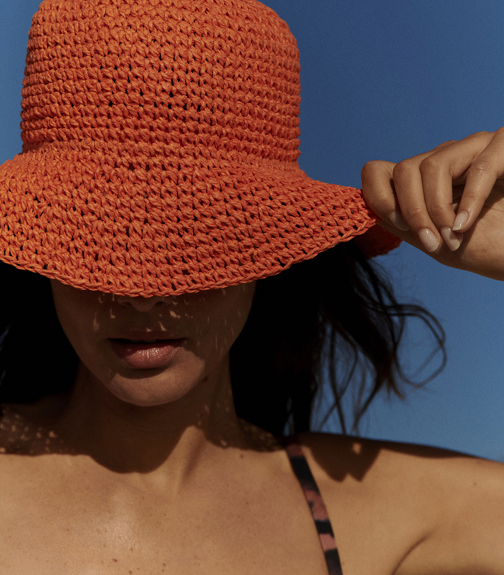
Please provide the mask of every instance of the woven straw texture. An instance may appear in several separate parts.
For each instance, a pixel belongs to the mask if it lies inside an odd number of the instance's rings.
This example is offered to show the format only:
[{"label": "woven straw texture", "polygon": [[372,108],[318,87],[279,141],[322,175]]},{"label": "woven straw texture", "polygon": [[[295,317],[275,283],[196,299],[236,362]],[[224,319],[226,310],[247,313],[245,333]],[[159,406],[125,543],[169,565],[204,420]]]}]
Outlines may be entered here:
[{"label": "woven straw texture", "polygon": [[[296,43],[287,26],[273,11],[255,0],[44,0],[34,18],[29,39],[22,108],[23,152],[0,167],[0,260],[77,287],[133,296],[171,295],[235,285],[279,273],[285,268],[364,232],[377,222],[366,206],[359,190],[310,180],[298,166],[299,61]],[[360,244],[370,257],[398,245],[396,239],[376,227],[368,242],[365,234]]]}]

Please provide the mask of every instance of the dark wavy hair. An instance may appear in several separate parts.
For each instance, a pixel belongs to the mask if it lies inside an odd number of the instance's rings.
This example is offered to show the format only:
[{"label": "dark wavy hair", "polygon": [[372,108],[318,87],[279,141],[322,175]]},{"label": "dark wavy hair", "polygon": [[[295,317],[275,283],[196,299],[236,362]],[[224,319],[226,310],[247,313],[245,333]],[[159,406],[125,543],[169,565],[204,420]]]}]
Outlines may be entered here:
[{"label": "dark wavy hair", "polygon": [[[332,397],[327,411],[337,413],[342,431],[346,433],[348,416],[343,406],[343,397],[350,386],[357,390],[352,416],[354,431],[365,411],[379,391],[384,389],[402,396],[400,382],[413,383],[404,375],[399,358],[399,347],[408,318],[418,317],[431,330],[435,349],[441,352],[440,367],[432,369],[430,380],[445,363],[444,333],[438,321],[427,311],[416,305],[401,305],[396,300],[389,282],[378,267],[367,260],[353,242],[347,242],[292,267],[278,275],[259,281],[251,312],[243,331],[231,349],[231,376],[236,409],[240,417],[277,435],[306,431],[311,428],[316,397],[321,390],[329,387]],[[0,403],[30,403],[42,397],[70,390],[75,378],[79,359],[59,325],[54,307],[49,280],[45,277],[0,263],[0,279],[4,295],[0,309]]]}]

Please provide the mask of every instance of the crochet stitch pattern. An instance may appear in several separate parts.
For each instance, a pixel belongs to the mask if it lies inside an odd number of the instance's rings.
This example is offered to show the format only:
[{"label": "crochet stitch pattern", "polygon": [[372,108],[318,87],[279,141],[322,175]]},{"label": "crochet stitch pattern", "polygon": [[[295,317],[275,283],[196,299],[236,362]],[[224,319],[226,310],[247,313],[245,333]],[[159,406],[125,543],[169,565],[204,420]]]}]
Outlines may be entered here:
[{"label": "crochet stitch pattern", "polygon": [[[28,46],[22,105],[23,152],[0,167],[0,260],[54,278],[75,287],[132,296],[172,295],[235,285],[270,276],[373,227],[377,219],[366,206],[359,190],[311,180],[298,166],[300,83],[298,46],[287,25],[273,11],[255,0],[44,0],[33,20]],[[375,227],[372,241],[360,240],[368,256],[386,252],[399,241]]]}]

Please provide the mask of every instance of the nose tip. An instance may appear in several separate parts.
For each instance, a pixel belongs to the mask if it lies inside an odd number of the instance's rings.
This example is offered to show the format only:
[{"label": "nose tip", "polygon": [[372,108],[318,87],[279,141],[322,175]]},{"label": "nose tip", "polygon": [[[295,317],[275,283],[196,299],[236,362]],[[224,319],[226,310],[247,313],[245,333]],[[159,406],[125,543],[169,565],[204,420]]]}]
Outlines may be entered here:
[{"label": "nose tip", "polygon": [[144,297],[138,296],[134,297],[124,296],[118,296],[118,303],[124,306],[130,306],[136,310],[145,313],[150,311],[156,307],[161,307],[166,305],[166,298],[161,296]]}]

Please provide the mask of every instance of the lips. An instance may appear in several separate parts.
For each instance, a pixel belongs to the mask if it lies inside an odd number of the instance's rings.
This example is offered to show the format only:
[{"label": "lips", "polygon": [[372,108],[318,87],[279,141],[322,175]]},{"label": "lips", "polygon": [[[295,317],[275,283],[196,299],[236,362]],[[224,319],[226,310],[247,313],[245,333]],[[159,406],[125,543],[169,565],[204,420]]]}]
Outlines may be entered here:
[{"label": "lips", "polygon": [[120,333],[121,337],[113,337],[108,340],[112,349],[116,356],[130,368],[139,369],[153,369],[166,366],[175,356],[185,340],[183,338],[167,336],[166,332],[130,330],[124,333]]}]

